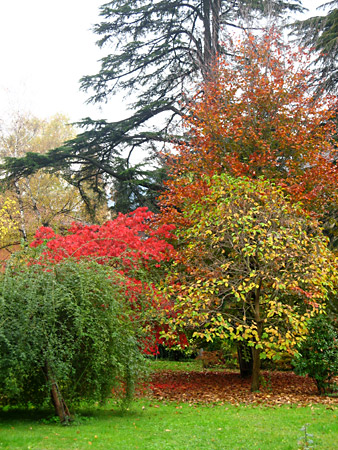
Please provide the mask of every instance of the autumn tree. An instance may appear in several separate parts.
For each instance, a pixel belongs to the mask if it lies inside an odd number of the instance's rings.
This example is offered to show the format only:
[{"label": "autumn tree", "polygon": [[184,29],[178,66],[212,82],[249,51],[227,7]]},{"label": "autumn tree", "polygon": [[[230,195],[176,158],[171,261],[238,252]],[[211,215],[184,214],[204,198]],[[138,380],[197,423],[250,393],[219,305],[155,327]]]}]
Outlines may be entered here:
[{"label": "autumn tree", "polygon": [[191,329],[194,337],[209,341],[218,338],[246,342],[253,350],[252,391],[258,390],[260,385],[260,359],[265,358],[278,359],[280,352],[294,353],[296,345],[303,340],[308,320],[323,309],[328,293],[332,290],[335,273],[335,259],[327,247],[327,239],[323,235],[317,222],[305,213],[301,205],[291,203],[280,188],[260,178],[255,180],[225,174],[203,179],[209,188],[208,194],[184,210],[181,215],[190,224],[177,230],[179,251],[176,258],[176,263],[168,281],[177,313],[172,322],[173,330]]},{"label": "autumn tree", "polygon": [[[126,396],[131,397],[134,383],[142,374],[144,367],[143,353],[156,354],[162,329],[159,319],[161,313],[172,314],[170,302],[156,288],[155,283],[164,277],[173,247],[166,241],[172,238],[173,226],[165,225],[158,227],[152,224],[154,214],[145,208],[140,208],[127,215],[121,214],[116,218],[101,225],[85,225],[74,222],[67,233],[57,234],[49,227],[40,227],[30,247],[14,255],[0,279],[0,346],[2,357],[0,364],[1,405],[16,402],[40,405],[51,397],[56,411],[62,422],[71,419],[67,403],[82,400],[104,400],[123,380],[126,384]],[[184,335],[177,334],[174,339],[184,345]]]},{"label": "autumn tree", "polygon": [[18,225],[13,218],[16,212],[15,209],[16,206],[14,201],[9,198],[3,198],[1,203],[0,216],[0,245],[3,249],[10,238],[17,230]]},{"label": "autumn tree", "polygon": [[[151,354],[156,354],[158,344],[164,342],[160,337],[161,327],[159,321],[159,310],[167,316],[171,315],[171,305],[161,293],[156,289],[156,283],[163,279],[167,270],[168,263],[171,259],[173,248],[169,242],[173,237],[172,233],[174,226],[166,224],[159,226],[152,225],[154,214],[145,208],[139,208],[133,212],[125,215],[120,213],[114,220],[110,220],[100,225],[84,225],[80,223],[73,223],[67,232],[62,234],[55,233],[50,227],[41,227],[36,233],[35,238],[30,246],[40,251],[38,264],[58,264],[65,260],[71,259],[77,261],[94,261],[98,264],[111,267],[124,276],[120,281],[120,286],[132,311],[131,320],[140,324],[146,333],[142,339],[142,346],[144,351]],[[183,346],[186,338],[182,335],[177,337]]]},{"label": "autumn tree", "polygon": [[[261,177],[272,180],[288,194],[290,201],[301,201],[304,209],[320,219],[334,246],[336,240],[337,170],[335,162],[337,152],[334,139],[333,108],[335,100],[328,97],[320,100],[316,99],[310,87],[312,74],[308,69],[308,56],[301,51],[293,50],[282,42],[280,35],[273,30],[269,30],[264,36],[258,37],[251,35],[244,41],[239,39],[234,48],[236,64],[231,65],[221,57],[217,62],[213,78],[202,84],[196,94],[195,101],[189,104],[185,122],[190,138],[189,142],[176,146],[176,153],[167,155],[167,162],[170,167],[167,189],[161,199],[162,211],[160,220],[166,223],[176,223],[181,233],[190,227],[190,217],[186,212],[200,204],[203,198],[209,195],[210,185],[206,180],[217,174],[228,173],[235,177],[248,177],[254,181]],[[185,245],[178,242],[178,251]]]},{"label": "autumn tree", "polygon": [[176,126],[184,110],[181,103],[182,91],[188,92],[197,81],[209,76],[213,61],[218,52],[233,54],[222,47],[222,42],[228,40],[231,30],[239,31],[252,26],[256,19],[272,17],[276,20],[289,12],[302,10],[300,0],[287,1],[273,0],[188,0],[153,1],[143,0],[115,0],[105,3],[100,10],[102,21],[93,28],[99,38],[98,46],[109,49],[107,56],[101,59],[101,68],[98,74],[82,77],[82,88],[91,93],[90,102],[108,102],[116,92],[133,93],[133,101],[130,106],[133,110],[129,117],[112,123],[105,120],[100,121],[88,119],[82,122],[84,132],[66,146],[50,151],[46,157],[37,156],[20,160],[8,160],[6,170],[14,176],[25,176],[26,172],[42,167],[72,167],[73,181],[80,183],[87,179],[96,187],[98,176],[101,183],[115,183],[115,189],[124,194],[124,206],[129,195],[129,208],[146,205],[155,208],[157,195],[162,190],[163,171],[155,170],[162,165],[156,158],[143,164],[133,164],[131,156],[144,150],[147,155],[157,153],[163,143],[173,143],[182,140],[181,132]]},{"label": "autumn tree", "polygon": [[[26,241],[33,236],[37,228],[41,226],[53,226],[66,229],[72,221],[86,218],[85,206],[77,189],[65,180],[66,174],[54,171],[48,173],[40,171],[34,174],[28,174],[23,178],[15,178],[8,184],[2,182],[4,195],[12,198],[16,205],[12,214],[19,226],[19,234],[13,235],[6,245],[18,243],[22,237]],[[27,114],[15,113],[7,121],[2,121],[0,141],[1,160],[7,156],[20,157],[33,152],[43,155],[50,149],[74,137],[75,133],[73,127],[69,126],[65,117],[57,115],[48,120],[41,120]]]},{"label": "autumn tree", "polygon": [[326,97],[318,100],[311,89],[312,74],[308,69],[309,56],[299,49],[295,50],[282,42],[281,36],[272,29],[259,38],[251,35],[245,40],[239,39],[234,48],[235,64],[229,64],[222,58],[218,59],[213,78],[201,85],[185,119],[190,138],[189,142],[176,147],[178,153],[168,156],[171,174],[162,202],[168,222],[179,221],[179,213],[187,207],[187,199],[191,199],[192,203],[208,190],[201,176],[227,172],[235,176],[245,176],[255,179],[261,176],[274,181],[285,189],[294,201],[302,201],[305,209],[319,214],[327,226],[327,231],[334,241],[334,225],[337,196],[338,173],[336,164],[337,152],[334,137],[335,132],[334,117],[335,98]]}]

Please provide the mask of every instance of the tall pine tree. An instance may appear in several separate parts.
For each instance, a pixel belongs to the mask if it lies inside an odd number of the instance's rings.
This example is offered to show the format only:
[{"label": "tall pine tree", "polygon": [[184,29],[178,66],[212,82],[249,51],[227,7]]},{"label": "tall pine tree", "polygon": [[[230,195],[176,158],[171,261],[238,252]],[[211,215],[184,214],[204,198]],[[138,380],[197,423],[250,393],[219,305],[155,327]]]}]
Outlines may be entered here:
[{"label": "tall pine tree", "polygon": [[149,161],[135,167],[130,162],[131,154],[144,151],[156,158],[159,143],[176,142],[183,138],[177,132],[177,124],[182,112],[182,92],[189,92],[196,81],[207,77],[215,55],[222,50],[221,42],[230,37],[230,30],[242,30],[246,27],[253,27],[257,19],[272,17],[280,17],[289,11],[302,11],[301,0],[127,0],[112,0],[101,7],[102,22],[95,27],[95,32],[100,38],[97,45],[110,47],[113,51],[102,59],[100,73],[82,78],[82,89],[93,91],[89,101],[96,102],[108,102],[115,93],[122,91],[132,94],[133,100],[130,106],[133,113],[129,118],[112,123],[88,119],[79,124],[86,130],[67,145],[52,151],[46,155],[29,155],[22,160],[8,159],[5,167],[8,173],[17,176],[25,175],[41,167],[67,167],[69,181],[80,187],[82,183],[90,181],[95,190],[101,189],[106,184],[112,183],[119,199],[114,199],[116,206],[123,197],[123,210],[152,202],[155,208],[156,193],[162,189],[163,170],[149,169]]},{"label": "tall pine tree", "polygon": [[317,75],[317,89],[318,93],[327,92],[337,93],[338,87],[338,0],[332,0],[320,6],[318,10],[327,11],[327,15],[320,15],[314,16],[303,21],[298,21],[293,25],[294,31],[302,44],[312,49],[316,53],[314,64],[318,70]]}]

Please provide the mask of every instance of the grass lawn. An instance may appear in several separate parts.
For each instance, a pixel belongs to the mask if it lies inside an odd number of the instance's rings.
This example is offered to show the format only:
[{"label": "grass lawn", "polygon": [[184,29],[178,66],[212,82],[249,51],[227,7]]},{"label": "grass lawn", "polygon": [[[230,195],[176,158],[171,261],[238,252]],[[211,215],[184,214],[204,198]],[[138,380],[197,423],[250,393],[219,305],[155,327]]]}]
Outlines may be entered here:
[{"label": "grass lawn", "polygon": [[323,404],[299,408],[295,406],[272,408],[261,406],[197,405],[151,402],[147,400],[138,400],[128,411],[122,412],[111,407],[87,411],[82,410],[77,423],[67,427],[54,423],[48,423],[46,414],[30,411],[14,411],[0,412],[0,449],[20,450],[25,449],[40,450],[97,449],[112,450],[129,449],[192,450],[215,449],[259,449],[263,450],[282,449],[298,449],[298,439],[305,433],[300,430],[307,423],[308,433],[312,434],[316,449],[336,449],[338,432],[337,410],[327,409]]},{"label": "grass lawn", "polygon": [[197,359],[192,360],[182,361],[155,360],[150,361],[151,370],[155,372],[160,371],[168,371],[166,370],[175,371],[198,371],[203,369],[202,365],[202,361]]},{"label": "grass lawn", "polygon": [[[236,406],[229,404],[195,404],[167,402],[141,398],[133,403],[129,410],[120,411],[113,402],[104,407],[78,410],[78,415],[72,426],[63,426],[54,421],[51,411],[47,412],[32,410],[16,410],[0,411],[0,449],[17,450],[29,449],[34,450],[85,450],[90,449],[113,450],[209,450],[242,449],[249,450],[300,449],[298,442],[305,432],[300,429],[307,424],[307,432],[313,435],[314,449],[338,450],[338,409],[334,409],[331,405],[317,404],[301,407],[294,405],[275,407],[253,404]],[[155,361],[151,363],[152,371],[197,371],[201,369],[201,361],[175,362]]]}]

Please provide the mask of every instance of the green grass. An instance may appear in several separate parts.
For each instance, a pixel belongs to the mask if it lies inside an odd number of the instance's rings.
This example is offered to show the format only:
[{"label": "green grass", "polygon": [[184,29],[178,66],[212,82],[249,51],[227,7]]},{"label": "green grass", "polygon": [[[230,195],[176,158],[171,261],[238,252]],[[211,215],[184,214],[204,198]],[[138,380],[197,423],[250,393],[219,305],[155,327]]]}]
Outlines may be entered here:
[{"label": "green grass", "polygon": [[203,369],[202,365],[202,361],[195,359],[196,360],[179,361],[157,360],[150,361],[151,371],[162,371],[160,370],[167,371],[199,371]]},{"label": "green grass", "polygon": [[[333,410],[323,405],[300,407],[293,405],[274,408],[255,405],[248,406],[218,405],[193,405],[155,402],[143,399],[134,403],[130,410],[122,412],[113,403],[103,408],[96,408],[78,410],[79,415],[71,426],[65,427],[54,421],[51,411],[21,410],[0,411],[0,450],[86,450],[90,449],[113,450],[221,450],[232,449],[250,450],[299,449],[298,442],[305,432],[300,429],[307,424],[307,431],[312,435],[316,450],[323,449],[333,450],[337,448],[338,424],[338,410]],[[166,370],[179,371],[202,370],[201,360],[192,360],[181,362],[156,360],[151,362],[151,370],[156,371]]]},{"label": "green grass", "polygon": [[21,450],[25,449],[38,450],[86,450],[90,449],[119,450],[129,449],[152,450],[180,450],[245,449],[249,450],[298,449],[297,441],[303,435],[301,428],[308,423],[308,433],[312,433],[316,449],[337,449],[338,423],[336,410],[327,409],[323,404],[299,408],[295,406],[272,408],[262,406],[200,405],[190,406],[186,404],[168,404],[144,400],[136,402],[130,410],[122,412],[113,407],[99,408],[90,411],[82,410],[79,422],[67,427],[54,423],[44,423],[45,413],[34,411],[9,411],[0,413],[0,449]]},{"label": "green grass", "polygon": [[[229,371],[233,370],[233,369],[221,364],[213,367],[207,368],[208,369],[203,368],[202,360],[196,359],[194,360],[178,361],[158,360],[154,360],[150,361],[150,365],[151,371],[195,371],[199,371],[206,370],[210,372],[216,371],[220,371],[224,370]],[[239,371],[239,367],[237,370]]]}]

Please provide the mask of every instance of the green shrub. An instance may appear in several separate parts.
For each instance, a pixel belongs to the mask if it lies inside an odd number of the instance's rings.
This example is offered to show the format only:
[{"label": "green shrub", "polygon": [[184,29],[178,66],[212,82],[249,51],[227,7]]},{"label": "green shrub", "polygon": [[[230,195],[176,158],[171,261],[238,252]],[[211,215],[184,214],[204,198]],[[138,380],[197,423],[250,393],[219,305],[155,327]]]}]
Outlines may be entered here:
[{"label": "green shrub", "polygon": [[75,403],[83,399],[95,401],[101,401],[111,394],[112,389],[120,385],[127,386],[125,390],[130,397],[135,379],[143,372],[145,363],[138,347],[135,325],[130,321],[122,276],[112,269],[93,262],[75,262],[71,260],[66,260],[48,268],[37,265],[16,264],[8,267],[0,282],[0,404],[42,405],[52,397],[57,413],[62,421],[69,420],[69,411],[65,402]]},{"label": "green shrub", "polygon": [[309,325],[309,334],[299,347],[298,352],[293,362],[296,374],[307,375],[315,380],[319,394],[327,393],[331,388],[332,378],[338,374],[338,338],[337,333],[334,327],[330,322],[328,317],[323,314],[312,319]]}]

